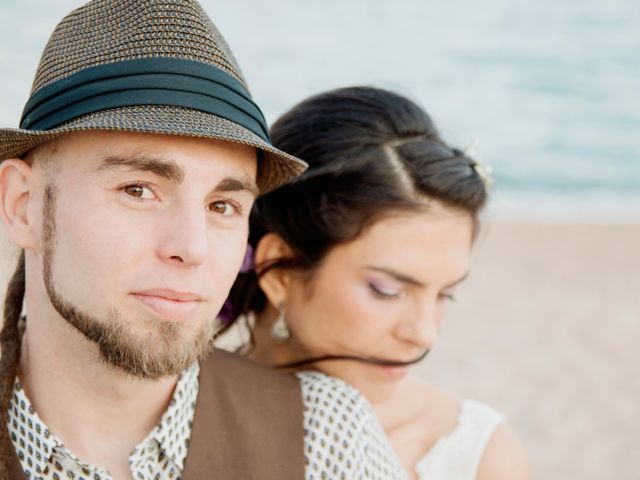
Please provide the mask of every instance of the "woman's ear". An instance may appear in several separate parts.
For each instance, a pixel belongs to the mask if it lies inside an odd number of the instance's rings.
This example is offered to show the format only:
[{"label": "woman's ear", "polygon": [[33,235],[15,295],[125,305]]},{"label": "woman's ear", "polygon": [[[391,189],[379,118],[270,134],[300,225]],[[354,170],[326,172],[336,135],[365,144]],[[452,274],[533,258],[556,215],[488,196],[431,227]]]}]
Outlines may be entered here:
[{"label": "woman's ear", "polygon": [[[287,301],[287,292],[290,279],[290,274],[286,269],[274,268],[259,276],[259,286],[266,296],[270,304],[277,308]],[[273,233],[268,233],[260,239],[255,251],[255,262],[256,266],[267,265],[283,258],[293,257],[293,251],[289,245],[278,235]]]},{"label": "woman's ear", "polygon": [[0,216],[9,235],[15,244],[24,249],[32,249],[37,247],[37,236],[29,220],[27,209],[30,196],[30,178],[33,170],[24,160],[15,158],[5,160],[0,163]]}]

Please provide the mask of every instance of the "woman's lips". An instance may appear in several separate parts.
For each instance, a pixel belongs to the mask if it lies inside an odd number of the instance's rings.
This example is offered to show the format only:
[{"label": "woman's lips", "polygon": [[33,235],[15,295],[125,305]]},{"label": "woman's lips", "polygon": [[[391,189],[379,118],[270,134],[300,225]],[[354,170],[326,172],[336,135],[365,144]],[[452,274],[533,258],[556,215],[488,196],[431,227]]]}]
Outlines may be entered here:
[{"label": "woman's lips", "polygon": [[182,322],[191,318],[200,305],[202,298],[196,294],[175,291],[163,289],[157,289],[133,293],[133,297],[144,305],[154,313],[159,318],[169,321]]}]

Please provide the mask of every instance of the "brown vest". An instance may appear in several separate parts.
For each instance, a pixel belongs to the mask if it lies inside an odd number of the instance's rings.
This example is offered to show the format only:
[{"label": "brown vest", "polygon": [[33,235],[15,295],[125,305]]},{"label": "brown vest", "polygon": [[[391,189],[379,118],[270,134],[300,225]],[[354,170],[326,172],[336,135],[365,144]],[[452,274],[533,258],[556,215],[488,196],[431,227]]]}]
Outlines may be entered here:
[{"label": "brown vest", "polygon": [[[257,480],[301,480],[305,479],[302,402],[299,384],[293,376],[287,376],[236,355],[220,350],[216,351],[200,365],[199,390],[189,448],[182,480],[230,479]],[[15,452],[8,452],[12,457],[12,480],[26,479]]]}]

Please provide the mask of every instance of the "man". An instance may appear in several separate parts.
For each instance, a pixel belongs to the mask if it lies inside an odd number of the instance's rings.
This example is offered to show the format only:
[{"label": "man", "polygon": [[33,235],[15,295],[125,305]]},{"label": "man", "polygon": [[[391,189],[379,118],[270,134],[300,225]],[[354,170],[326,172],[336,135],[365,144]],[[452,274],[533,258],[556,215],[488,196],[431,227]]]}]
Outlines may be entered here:
[{"label": "man", "polygon": [[240,267],[246,246],[248,217],[255,195],[272,189],[304,169],[304,162],[271,147],[264,118],[252,99],[230,50],[200,6],[193,0],[95,0],[69,14],[56,28],[43,54],[19,129],[0,129],[0,214],[11,239],[23,250],[8,289],[0,345],[0,479],[54,479],[351,478],[394,478],[396,462],[370,425],[368,407],[356,393],[338,381],[308,376],[300,382],[220,350],[210,355],[217,314]]}]

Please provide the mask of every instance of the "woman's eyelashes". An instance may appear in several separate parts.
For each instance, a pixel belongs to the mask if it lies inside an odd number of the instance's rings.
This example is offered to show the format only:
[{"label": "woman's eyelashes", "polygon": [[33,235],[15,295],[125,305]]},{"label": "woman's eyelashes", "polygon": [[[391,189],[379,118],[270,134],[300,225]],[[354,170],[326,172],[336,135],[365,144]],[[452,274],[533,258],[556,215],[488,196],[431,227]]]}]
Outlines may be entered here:
[{"label": "woman's eyelashes", "polygon": [[456,299],[455,291],[450,289],[451,290],[444,290],[439,294],[439,298],[442,300],[447,301],[451,301],[455,302],[457,298]]},{"label": "woman's eyelashes", "polygon": [[[402,286],[395,285],[377,280],[369,280],[367,284],[370,291],[376,298],[385,300],[401,298],[403,291]],[[451,301],[455,302],[456,300],[455,289],[446,289],[437,294],[438,301],[450,302]]]},{"label": "woman's eyelashes", "polygon": [[370,291],[376,298],[383,299],[391,299],[398,298],[401,294],[401,290],[398,286],[394,286],[389,284],[378,281],[372,280],[368,280],[368,286]]}]

